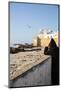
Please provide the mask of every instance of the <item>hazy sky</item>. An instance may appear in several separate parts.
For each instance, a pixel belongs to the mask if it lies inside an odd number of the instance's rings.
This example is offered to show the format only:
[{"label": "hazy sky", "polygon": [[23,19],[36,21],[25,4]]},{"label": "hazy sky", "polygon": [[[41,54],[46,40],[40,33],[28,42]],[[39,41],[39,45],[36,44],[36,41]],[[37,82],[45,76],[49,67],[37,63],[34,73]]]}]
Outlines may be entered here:
[{"label": "hazy sky", "polygon": [[33,4],[19,3],[10,3],[10,42],[13,43],[30,43],[32,42],[32,38],[36,36],[40,29],[42,29],[46,28],[50,29],[54,31],[58,30],[58,6],[54,5],[49,5],[37,4]]}]

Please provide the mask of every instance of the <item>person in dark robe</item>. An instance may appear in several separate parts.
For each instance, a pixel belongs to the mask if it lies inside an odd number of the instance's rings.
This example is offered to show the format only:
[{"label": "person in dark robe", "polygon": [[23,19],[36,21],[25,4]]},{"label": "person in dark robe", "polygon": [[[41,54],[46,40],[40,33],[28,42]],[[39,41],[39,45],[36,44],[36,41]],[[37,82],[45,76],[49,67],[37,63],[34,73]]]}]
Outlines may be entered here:
[{"label": "person in dark robe", "polygon": [[45,55],[51,55],[52,60],[51,67],[51,81],[52,85],[59,85],[59,49],[56,44],[53,38],[52,38],[48,46],[49,47],[45,47],[44,52]]}]

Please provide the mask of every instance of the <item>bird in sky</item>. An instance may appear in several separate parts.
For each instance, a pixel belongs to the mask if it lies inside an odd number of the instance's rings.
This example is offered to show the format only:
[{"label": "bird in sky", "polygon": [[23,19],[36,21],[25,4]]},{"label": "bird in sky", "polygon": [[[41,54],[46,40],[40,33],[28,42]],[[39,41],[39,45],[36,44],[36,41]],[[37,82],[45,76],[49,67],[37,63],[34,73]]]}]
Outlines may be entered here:
[{"label": "bird in sky", "polygon": [[27,26],[30,30],[31,29],[31,25],[27,24]]}]

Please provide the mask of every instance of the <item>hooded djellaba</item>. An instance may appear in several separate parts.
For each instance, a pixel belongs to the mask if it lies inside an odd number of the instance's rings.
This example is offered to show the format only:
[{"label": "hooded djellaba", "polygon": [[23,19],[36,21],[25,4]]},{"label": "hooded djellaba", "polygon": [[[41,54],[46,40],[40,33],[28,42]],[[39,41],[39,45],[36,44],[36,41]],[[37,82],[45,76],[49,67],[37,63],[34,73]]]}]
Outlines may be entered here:
[{"label": "hooded djellaba", "polygon": [[45,47],[44,52],[45,55],[51,55],[52,60],[51,67],[51,84],[54,85],[59,85],[59,49],[56,44],[53,38],[52,38],[48,46],[49,47]]}]

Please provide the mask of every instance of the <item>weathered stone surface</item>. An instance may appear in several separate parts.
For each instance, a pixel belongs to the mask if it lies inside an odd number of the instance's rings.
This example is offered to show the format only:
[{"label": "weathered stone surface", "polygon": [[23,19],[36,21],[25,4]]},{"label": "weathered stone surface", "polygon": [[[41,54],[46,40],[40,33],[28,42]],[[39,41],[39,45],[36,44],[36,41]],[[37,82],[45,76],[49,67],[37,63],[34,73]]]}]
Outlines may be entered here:
[{"label": "weathered stone surface", "polygon": [[31,86],[37,86],[46,85],[44,86],[49,85],[51,85],[51,58],[49,58],[47,59],[43,62],[37,65],[29,70],[18,77],[14,80],[10,80],[10,84],[9,82],[10,86],[11,87],[18,87]]},{"label": "weathered stone surface", "polygon": [[37,51],[34,51],[30,52],[32,51],[26,52],[21,52],[14,54],[10,54],[10,80],[14,79],[18,76],[22,74],[33,67],[34,66],[42,62],[51,56],[45,55],[44,56],[43,51],[39,51],[41,50]]}]

